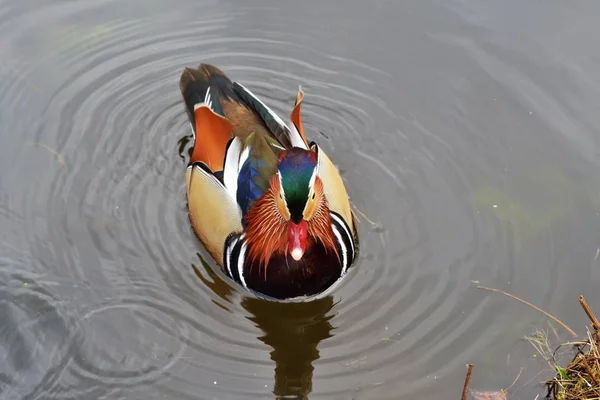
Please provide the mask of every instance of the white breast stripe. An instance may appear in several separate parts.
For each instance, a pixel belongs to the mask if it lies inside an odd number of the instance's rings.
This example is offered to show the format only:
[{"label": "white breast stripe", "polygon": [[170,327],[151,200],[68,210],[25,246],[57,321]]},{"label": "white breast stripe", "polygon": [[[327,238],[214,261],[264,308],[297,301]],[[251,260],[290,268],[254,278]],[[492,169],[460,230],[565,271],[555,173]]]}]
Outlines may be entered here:
[{"label": "white breast stripe", "polygon": [[343,263],[342,267],[341,276],[343,276],[346,272],[348,268],[348,258],[346,246],[342,238],[341,234],[338,230],[336,226],[333,224],[331,224],[334,234],[335,235],[339,245],[340,245],[342,252]]},{"label": "white breast stripe", "polygon": [[247,249],[246,243],[242,243],[242,245],[238,258],[238,262],[237,264],[240,282],[241,282],[244,288],[248,289],[245,279],[243,275],[244,270],[243,269],[244,266],[246,249]]},{"label": "white breast stripe", "polygon": [[229,274],[229,276],[233,278],[232,272],[231,269],[231,255],[233,247],[237,244],[238,239],[234,238],[229,244],[227,247],[226,252],[226,256],[224,262],[225,262],[225,266]]},{"label": "white breast stripe", "polygon": [[353,255],[355,252],[354,244],[353,237],[352,235],[351,235],[346,223],[341,218],[336,215],[332,213],[330,214],[331,218],[335,220],[344,229],[346,235],[350,242],[352,249]]}]

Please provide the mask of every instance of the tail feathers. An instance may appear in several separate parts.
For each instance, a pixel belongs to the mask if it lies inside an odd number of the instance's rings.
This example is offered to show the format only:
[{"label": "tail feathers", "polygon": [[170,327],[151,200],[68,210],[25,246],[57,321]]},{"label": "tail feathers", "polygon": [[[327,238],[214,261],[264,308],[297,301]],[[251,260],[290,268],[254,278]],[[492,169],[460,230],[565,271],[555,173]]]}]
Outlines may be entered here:
[{"label": "tail feathers", "polygon": [[194,145],[190,160],[190,164],[201,162],[208,166],[213,172],[222,170],[225,150],[228,142],[232,136],[232,127],[229,121],[225,118],[222,101],[228,100],[231,96],[233,84],[225,74],[217,68],[207,64],[201,64],[197,69],[185,68],[180,79],[180,89],[184,99],[188,115],[194,135]]},{"label": "tail feathers", "polygon": [[208,64],[201,64],[197,69],[189,68],[185,68],[180,79],[180,89],[184,99],[190,120],[194,126],[194,111],[202,104],[208,105],[214,112],[224,117],[224,113],[221,101],[222,99],[231,100],[235,95],[232,81],[220,69]]}]

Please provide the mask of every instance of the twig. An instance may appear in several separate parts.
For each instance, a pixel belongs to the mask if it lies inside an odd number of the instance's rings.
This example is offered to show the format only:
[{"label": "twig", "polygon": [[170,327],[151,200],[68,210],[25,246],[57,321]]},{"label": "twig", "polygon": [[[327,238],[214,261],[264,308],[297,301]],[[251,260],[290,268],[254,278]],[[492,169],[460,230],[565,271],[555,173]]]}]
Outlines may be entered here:
[{"label": "twig", "polygon": [[519,301],[525,304],[542,313],[553,320],[559,324],[570,333],[575,337],[577,337],[576,333],[564,323],[558,319],[547,312],[532,304],[520,298],[508,293],[501,290],[496,289],[482,286],[476,286],[480,289],[496,292],[500,293]]},{"label": "twig", "polygon": [[520,377],[523,370],[523,367],[521,367],[519,372],[518,374],[512,383],[508,388],[502,390],[505,392],[508,392],[516,383]]},{"label": "twig", "polygon": [[597,342],[600,346],[600,322],[595,315],[589,306],[583,295],[579,295],[579,301],[585,312],[592,323],[592,326],[595,332],[596,340],[596,344]]},{"label": "twig", "polygon": [[466,376],[462,394],[461,400],[467,400],[470,384],[472,372],[473,368],[474,368],[474,364],[468,364],[468,370]]},{"label": "twig", "polygon": [[29,141],[25,143],[28,145],[35,146],[43,148],[52,154],[57,160],[61,166],[65,167],[66,165],[65,161],[64,156],[63,156],[55,150],[49,146],[43,143],[39,142],[33,142]]},{"label": "twig", "polygon": [[514,393],[528,386],[541,375],[546,372],[547,372],[546,369],[543,369],[540,371],[533,377],[518,388]]}]

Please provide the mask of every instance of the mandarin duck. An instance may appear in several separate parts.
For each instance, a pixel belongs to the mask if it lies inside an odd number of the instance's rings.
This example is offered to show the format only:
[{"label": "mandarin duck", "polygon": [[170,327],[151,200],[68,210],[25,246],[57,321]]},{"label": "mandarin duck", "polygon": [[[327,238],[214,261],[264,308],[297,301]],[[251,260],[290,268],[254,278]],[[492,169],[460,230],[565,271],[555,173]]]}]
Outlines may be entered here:
[{"label": "mandarin duck", "polygon": [[358,239],[354,216],[346,189],[337,168],[317,143],[307,141],[302,123],[300,108],[304,95],[300,87],[289,123],[284,121],[254,94],[240,83],[231,81],[219,68],[202,63],[197,69],[185,68],[180,79],[180,87],[193,135],[193,146],[186,172],[188,214],[194,231],[206,250],[226,275],[251,292],[275,299],[291,299],[321,294],[341,279],[357,259]]}]

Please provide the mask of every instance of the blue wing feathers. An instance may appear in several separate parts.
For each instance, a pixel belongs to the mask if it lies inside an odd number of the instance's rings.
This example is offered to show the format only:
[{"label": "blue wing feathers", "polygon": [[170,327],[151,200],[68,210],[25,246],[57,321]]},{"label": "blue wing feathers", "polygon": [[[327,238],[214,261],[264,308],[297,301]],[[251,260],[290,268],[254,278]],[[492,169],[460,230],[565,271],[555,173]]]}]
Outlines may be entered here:
[{"label": "blue wing feathers", "polygon": [[264,193],[266,189],[264,185],[260,170],[265,167],[265,162],[259,159],[257,160],[249,157],[243,165],[238,176],[237,201],[240,206],[243,215],[245,216],[251,207]]},{"label": "blue wing feathers", "polygon": [[277,169],[277,157],[274,150],[270,145],[268,140],[265,135],[254,132],[245,140],[244,147],[248,150],[248,155],[241,166],[237,179],[237,186],[236,199],[242,211],[242,214],[245,216],[254,203],[268,190],[271,178]]}]

